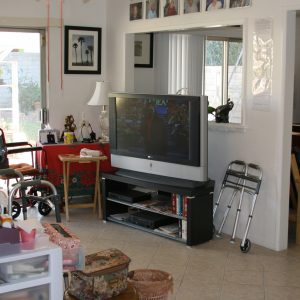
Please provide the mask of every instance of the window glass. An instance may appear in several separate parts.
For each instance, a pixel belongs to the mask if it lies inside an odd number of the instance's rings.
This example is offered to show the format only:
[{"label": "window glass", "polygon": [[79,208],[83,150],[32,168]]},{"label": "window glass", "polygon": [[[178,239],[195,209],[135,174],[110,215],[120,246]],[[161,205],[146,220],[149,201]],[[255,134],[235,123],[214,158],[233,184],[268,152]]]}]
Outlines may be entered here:
[{"label": "window glass", "polygon": [[39,31],[24,30],[16,31],[12,30],[0,29],[0,127],[4,130],[7,140],[15,141],[29,141],[34,144],[38,135],[38,131],[41,127],[40,112],[43,103],[42,98],[42,87],[45,83],[44,78],[41,73],[42,67],[41,63],[45,64],[41,39],[43,32]]},{"label": "window glass", "polygon": [[224,55],[224,45],[223,41],[207,40],[206,43],[205,71],[205,93],[208,97],[209,103],[210,106],[215,107],[219,106],[222,102],[223,93],[222,92],[222,80]]},{"label": "window glass", "polygon": [[233,108],[229,115],[229,121],[232,123],[241,123],[241,110],[242,88],[242,77],[243,73],[242,56],[242,42],[229,42],[228,45],[228,97],[234,104]]},{"label": "window glass", "polygon": [[[3,108],[4,111],[8,109],[12,106],[12,91],[11,87],[4,87],[0,89],[0,107]],[[1,114],[1,110],[0,112]]]},{"label": "window glass", "polygon": [[[242,40],[225,39],[215,38],[210,38],[206,40],[205,69],[205,93],[208,97],[209,105],[215,108],[221,105],[226,104],[229,98],[235,104],[232,110],[229,114],[229,123],[241,123],[242,107],[242,88],[243,66],[242,56],[243,54],[243,49]],[[213,116],[209,114],[208,119],[210,120],[214,120]]]}]

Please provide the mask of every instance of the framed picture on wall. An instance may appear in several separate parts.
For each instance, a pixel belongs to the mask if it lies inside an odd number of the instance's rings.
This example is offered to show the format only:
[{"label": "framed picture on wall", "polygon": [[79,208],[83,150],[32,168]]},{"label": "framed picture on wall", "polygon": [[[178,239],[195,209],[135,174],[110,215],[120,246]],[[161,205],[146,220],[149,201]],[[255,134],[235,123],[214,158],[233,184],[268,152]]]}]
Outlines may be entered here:
[{"label": "framed picture on wall", "polygon": [[215,10],[222,9],[225,7],[224,4],[224,0],[206,0],[206,11],[211,11]]},{"label": "framed picture on wall", "polygon": [[153,66],[153,33],[143,33],[139,34],[135,34],[134,43],[134,66],[138,68],[152,68]]},{"label": "framed picture on wall", "polygon": [[230,0],[230,4],[229,6],[230,8],[243,7],[247,7],[251,5],[251,0]]},{"label": "framed picture on wall", "polygon": [[131,4],[130,5],[130,21],[138,20],[142,19],[143,15],[143,2],[136,2]]},{"label": "framed picture on wall", "polygon": [[189,13],[200,12],[200,0],[184,0],[184,12],[185,14]]},{"label": "framed picture on wall", "polygon": [[65,74],[101,74],[101,28],[87,27],[69,26],[65,26],[65,40],[64,67]]},{"label": "framed picture on wall", "polygon": [[164,17],[178,15],[179,11],[179,9],[178,0],[163,0],[164,2],[163,8],[164,10]]},{"label": "framed picture on wall", "polygon": [[159,16],[159,0],[147,0],[146,3],[146,18],[149,19],[158,18]]}]

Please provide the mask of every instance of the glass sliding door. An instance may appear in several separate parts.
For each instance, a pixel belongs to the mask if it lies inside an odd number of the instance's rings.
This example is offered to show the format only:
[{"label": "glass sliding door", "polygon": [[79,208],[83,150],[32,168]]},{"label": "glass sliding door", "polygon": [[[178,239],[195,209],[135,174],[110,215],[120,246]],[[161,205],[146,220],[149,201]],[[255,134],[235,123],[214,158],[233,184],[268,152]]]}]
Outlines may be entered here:
[{"label": "glass sliding door", "polygon": [[40,115],[41,109],[45,107],[45,51],[43,46],[44,36],[43,30],[19,30],[2,28],[0,31],[0,126],[4,131],[8,142],[25,141],[29,141],[34,144],[38,136],[38,131],[41,127],[41,120]]}]

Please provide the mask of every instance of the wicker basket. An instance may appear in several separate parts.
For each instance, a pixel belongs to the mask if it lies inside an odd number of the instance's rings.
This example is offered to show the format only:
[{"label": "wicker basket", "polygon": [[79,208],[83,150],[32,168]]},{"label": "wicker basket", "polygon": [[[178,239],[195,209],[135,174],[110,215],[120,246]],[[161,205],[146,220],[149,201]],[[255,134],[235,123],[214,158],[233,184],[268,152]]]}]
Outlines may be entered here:
[{"label": "wicker basket", "polygon": [[129,272],[128,277],[128,281],[131,282],[140,300],[167,300],[169,292],[172,292],[173,286],[173,279],[171,275],[166,272],[159,270],[144,269],[140,269]]}]

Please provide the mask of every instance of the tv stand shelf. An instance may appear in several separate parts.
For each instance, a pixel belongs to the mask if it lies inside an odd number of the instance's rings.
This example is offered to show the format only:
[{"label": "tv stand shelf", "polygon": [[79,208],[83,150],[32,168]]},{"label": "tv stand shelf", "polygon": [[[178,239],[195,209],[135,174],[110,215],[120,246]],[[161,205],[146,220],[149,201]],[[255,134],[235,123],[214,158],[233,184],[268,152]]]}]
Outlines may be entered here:
[{"label": "tv stand shelf", "polygon": [[[190,246],[205,242],[212,238],[213,230],[213,198],[214,182],[210,180],[202,183],[195,187],[187,187],[184,181],[183,186],[167,184],[173,181],[170,177],[165,181],[158,182],[157,180],[152,181],[148,178],[138,178],[139,173],[134,176],[129,176],[114,174],[102,173],[102,180],[103,205],[104,213],[104,220],[111,221],[119,224],[124,225],[174,240],[185,243]],[[148,198],[139,201],[135,199],[126,200],[121,196],[127,194],[131,190],[143,192],[147,194]],[[180,183],[180,180],[176,182]]]}]

